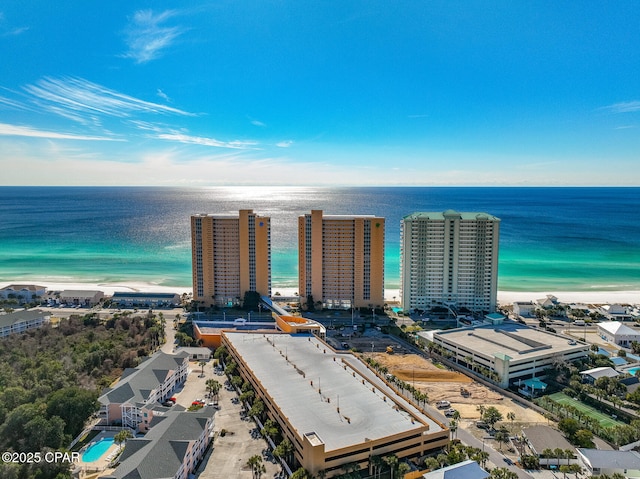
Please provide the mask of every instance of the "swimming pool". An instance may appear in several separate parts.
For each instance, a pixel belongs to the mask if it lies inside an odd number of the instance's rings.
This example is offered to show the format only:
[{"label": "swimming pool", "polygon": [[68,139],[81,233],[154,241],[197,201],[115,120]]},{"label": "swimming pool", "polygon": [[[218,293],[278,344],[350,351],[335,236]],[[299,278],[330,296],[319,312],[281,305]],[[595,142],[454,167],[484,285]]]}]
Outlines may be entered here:
[{"label": "swimming pool", "polygon": [[102,455],[112,446],[114,442],[114,438],[102,438],[101,440],[92,445],[83,453],[82,458],[82,462],[94,462],[101,458]]},{"label": "swimming pool", "polygon": [[628,370],[627,371],[629,374],[634,375],[635,375],[636,372],[640,370],[640,367],[635,367]]}]

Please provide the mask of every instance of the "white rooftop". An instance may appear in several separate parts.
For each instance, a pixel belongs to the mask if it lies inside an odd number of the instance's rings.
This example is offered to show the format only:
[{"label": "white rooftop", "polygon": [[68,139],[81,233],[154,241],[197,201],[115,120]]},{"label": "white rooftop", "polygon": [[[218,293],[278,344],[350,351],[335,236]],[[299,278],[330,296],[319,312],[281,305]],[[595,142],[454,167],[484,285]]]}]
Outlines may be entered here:
[{"label": "white rooftop", "polygon": [[299,436],[307,436],[313,442],[324,442],[326,451],[340,449],[351,445],[411,431],[421,432],[428,425],[430,434],[443,430],[438,424],[398,396],[390,389],[357,358],[350,353],[336,352],[314,336],[258,333],[224,332],[225,336],[260,382],[268,395],[287,418]]},{"label": "white rooftop", "polygon": [[619,335],[640,335],[640,331],[635,330],[627,326],[620,322],[616,321],[609,322],[601,322],[596,325],[612,334]]}]

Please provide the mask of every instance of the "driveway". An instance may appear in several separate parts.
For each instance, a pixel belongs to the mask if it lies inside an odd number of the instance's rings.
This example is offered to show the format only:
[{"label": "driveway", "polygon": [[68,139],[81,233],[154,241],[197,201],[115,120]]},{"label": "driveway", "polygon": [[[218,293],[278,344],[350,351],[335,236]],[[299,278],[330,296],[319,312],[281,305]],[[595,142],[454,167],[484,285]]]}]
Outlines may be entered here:
[{"label": "driveway", "polygon": [[[228,391],[223,387],[227,377],[214,375],[211,361],[205,368],[206,378],[197,378],[204,384],[207,378],[213,378],[219,381],[223,386],[220,391],[219,398],[220,409],[214,417],[214,437],[213,448],[209,450],[196,474],[197,479],[206,479],[253,478],[252,471],[244,466],[252,455],[262,455],[263,450],[267,447],[267,442],[252,430],[256,429],[256,425],[253,421],[241,419],[241,408],[236,391]],[[272,462],[262,459],[267,471],[260,477],[273,478],[281,471],[281,466]],[[192,375],[198,376],[199,370],[190,374],[190,381]],[[220,433],[225,430],[224,436]]]}]

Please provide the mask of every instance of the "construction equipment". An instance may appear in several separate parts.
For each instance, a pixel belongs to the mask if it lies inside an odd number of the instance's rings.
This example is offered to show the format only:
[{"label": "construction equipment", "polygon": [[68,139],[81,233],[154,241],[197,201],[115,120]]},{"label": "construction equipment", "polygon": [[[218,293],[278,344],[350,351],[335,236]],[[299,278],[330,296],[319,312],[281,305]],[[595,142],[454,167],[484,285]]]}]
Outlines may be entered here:
[{"label": "construction equipment", "polygon": [[386,349],[386,353],[389,354],[394,354],[394,350],[392,346],[387,346]]}]

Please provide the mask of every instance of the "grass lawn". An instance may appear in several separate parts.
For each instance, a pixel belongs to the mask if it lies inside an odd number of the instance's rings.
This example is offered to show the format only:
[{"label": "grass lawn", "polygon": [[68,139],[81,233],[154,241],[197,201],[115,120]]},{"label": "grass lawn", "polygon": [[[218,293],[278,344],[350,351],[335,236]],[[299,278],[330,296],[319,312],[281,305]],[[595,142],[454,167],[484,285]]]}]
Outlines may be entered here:
[{"label": "grass lawn", "polygon": [[598,421],[601,427],[607,428],[624,424],[621,422],[617,421],[610,417],[585,404],[570,397],[563,393],[559,392],[548,396],[552,400],[560,404],[572,406],[586,415]]}]

